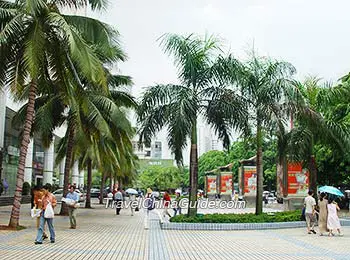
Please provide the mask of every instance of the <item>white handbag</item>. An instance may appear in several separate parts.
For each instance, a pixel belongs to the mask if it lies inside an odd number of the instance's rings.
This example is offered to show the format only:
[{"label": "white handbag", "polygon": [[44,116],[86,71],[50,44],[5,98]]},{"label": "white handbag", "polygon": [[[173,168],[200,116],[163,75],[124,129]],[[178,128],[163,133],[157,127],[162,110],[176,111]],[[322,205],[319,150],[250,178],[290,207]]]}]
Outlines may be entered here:
[{"label": "white handbag", "polygon": [[45,210],[44,214],[44,218],[54,218],[54,211],[52,206],[50,202],[49,202]]}]

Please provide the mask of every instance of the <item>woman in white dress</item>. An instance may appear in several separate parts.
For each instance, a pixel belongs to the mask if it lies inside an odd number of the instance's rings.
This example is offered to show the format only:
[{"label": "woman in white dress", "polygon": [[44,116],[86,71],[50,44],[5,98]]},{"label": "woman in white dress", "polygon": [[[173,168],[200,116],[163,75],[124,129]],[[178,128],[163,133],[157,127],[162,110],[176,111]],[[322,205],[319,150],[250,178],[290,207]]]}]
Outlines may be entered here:
[{"label": "woman in white dress", "polygon": [[328,200],[327,211],[328,209],[327,223],[327,227],[329,230],[329,236],[334,236],[333,230],[337,229],[339,236],[342,236],[340,229],[341,228],[339,219],[337,213],[338,209],[339,211],[340,209],[336,202],[331,198],[329,198]]}]

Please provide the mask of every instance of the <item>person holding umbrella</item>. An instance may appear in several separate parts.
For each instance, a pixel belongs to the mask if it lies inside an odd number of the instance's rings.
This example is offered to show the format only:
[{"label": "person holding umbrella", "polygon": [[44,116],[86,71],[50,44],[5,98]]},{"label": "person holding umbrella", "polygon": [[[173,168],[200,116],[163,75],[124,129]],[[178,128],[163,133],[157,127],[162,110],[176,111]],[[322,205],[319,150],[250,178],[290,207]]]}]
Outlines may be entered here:
[{"label": "person holding umbrella", "polygon": [[327,222],[327,226],[329,230],[329,236],[334,236],[336,235],[332,232],[336,229],[338,231],[338,235],[341,236],[343,236],[340,230],[341,227],[339,218],[337,214],[337,211],[341,210],[340,209],[338,205],[334,200],[334,196],[329,196],[327,208],[328,212]]},{"label": "person holding umbrella", "polygon": [[343,236],[340,230],[341,227],[338,215],[337,216],[337,211],[341,210],[335,201],[336,197],[343,197],[344,195],[340,190],[334,187],[330,186],[324,186],[319,188],[319,191],[327,193],[328,201],[327,209],[328,213],[327,222],[327,227],[329,230],[329,236],[334,236],[333,230],[337,229],[339,236]]},{"label": "person holding umbrella", "polygon": [[136,201],[136,196],[134,196],[138,194],[138,192],[134,189],[130,188],[125,191],[129,196],[129,204],[131,211],[131,216],[135,215],[134,214],[134,212],[137,207],[134,210],[134,201]]}]

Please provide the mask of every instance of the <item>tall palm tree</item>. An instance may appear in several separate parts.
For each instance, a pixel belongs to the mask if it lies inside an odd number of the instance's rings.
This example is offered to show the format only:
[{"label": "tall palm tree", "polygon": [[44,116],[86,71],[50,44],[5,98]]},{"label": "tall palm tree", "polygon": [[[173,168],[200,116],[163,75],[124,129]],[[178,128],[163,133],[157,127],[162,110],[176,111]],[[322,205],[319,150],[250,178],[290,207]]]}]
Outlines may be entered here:
[{"label": "tall palm tree", "polygon": [[73,70],[74,66],[88,79],[100,85],[107,85],[102,65],[94,51],[86,42],[73,22],[66,20],[59,11],[58,4],[65,6],[68,2],[72,3],[76,1],[23,0],[15,1],[0,1],[0,47],[1,51],[0,72],[0,85],[9,85],[14,94],[21,96],[24,90],[27,90],[28,103],[25,123],[23,129],[15,194],[9,225],[13,227],[19,226],[19,217],[22,186],[23,182],[25,161],[34,114],[35,98],[40,93],[42,85],[50,87],[50,81],[60,80],[65,83],[64,75]]},{"label": "tall palm tree", "polygon": [[303,82],[293,82],[303,99],[302,101],[304,104],[294,111],[293,118],[295,118],[295,126],[289,134],[289,142],[288,144],[289,156],[292,160],[305,161],[305,166],[309,169],[310,175],[310,189],[317,190],[317,168],[314,155],[314,146],[317,144],[325,144],[344,152],[350,147],[349,132],[350,128],[348,122],[339,120],[330,112],[332,106],[338,106],[340,100],[346,98],[346,93],[349,93],[350,88],[346,85],[332,87],[330,84],[320,85],[320,79],[313,77],[309,77]]},{"label": "tall palm tree", "polygon": [[256,145],[257,182],[256,203],[256,214],[262,214],[263,173],[263,152],[262,150],[264,138],[264,132],[270,130],[273,125],[283,124],[286,119],[285,115],[281,109],[281,103],[287,96],[291,87],[290,81],[291,77],[295,71],[294,67],[289,63],[277,61],[264,57],[258,57],[254,52],[248,61],[243,63],[238,66],[234,63],[233,80],[240,86],[242,95],[246,101],[249,107],[250,115],[249,119],[255,129]]},{"label": "tall palm tree", "polygon": [[247,110],[239,95],[233,90],[226,88],[227,69],[234,59],[229,60],[224,57],[218,40],[214,37],[207,37],[203,39],[192,34],[186,37],[172,34],[166,34],[161,39],[161,45],[166,53],[173,56],[175,60],[175,65],[178,71],[179,85],[173,84],[158,85],[150,87],[144,92],[139,108],[138,119],[140,126],[139,134],[141,142],[150,145],[151,137],[164,127],[167,127],[168,137],[168,144],[178,164],[183,165],[182,153],[189,138],[190,142],[190,202],[188,212],[190,216],[196,215],[197,210],[196,206],[198,177],[197,122],[200,116],[213,128],[224,142],[225,147],[229,146],[230,134],[233,128],[239,129],[247,116]]}]

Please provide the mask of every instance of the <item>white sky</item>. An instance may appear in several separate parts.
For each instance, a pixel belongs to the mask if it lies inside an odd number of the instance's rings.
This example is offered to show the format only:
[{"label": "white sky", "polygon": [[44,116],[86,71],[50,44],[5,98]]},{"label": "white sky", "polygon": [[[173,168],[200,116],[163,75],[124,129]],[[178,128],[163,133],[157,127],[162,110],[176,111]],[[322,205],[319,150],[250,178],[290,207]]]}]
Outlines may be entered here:
[{"label": "white sky", "polygon": [[128,61],[119,65],[121,73],[133,76],[135,84],[133,91],[135,95],[139,94],[142,88],[157,83],[176,83],[176,71],[171,57],[166,56],[162,51],[157,40],[163,33],[174,33],[185,34],[194,33],[202,35],[206,33],[214,34],[222,38],[227,50],[240,57],[244,57],[245,53],[252,49],[253,43],[260,55],[265,55],[291,62],[297,69],[298,73],[297,78],[302,79],[307,75],[315,75],[326,80],[335,80],[350,71],[350,37],[348,33],[350,24],[350,1],[345,0],[217,0],[110,0],[110,5],[107,11],[97,15],[98,18],[114,26],[121,34],[122,44],[129,57]]}]

